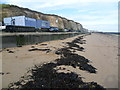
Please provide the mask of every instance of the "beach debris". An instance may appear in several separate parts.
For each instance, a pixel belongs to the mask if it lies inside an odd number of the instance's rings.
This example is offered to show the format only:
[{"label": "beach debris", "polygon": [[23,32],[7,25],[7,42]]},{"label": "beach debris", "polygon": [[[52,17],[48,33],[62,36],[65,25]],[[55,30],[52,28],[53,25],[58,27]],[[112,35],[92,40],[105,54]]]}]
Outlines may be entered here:
[{"label": "beach debris", "polygon": [[9,53],[13,53],[15,52],[9,49],[7,49],[5,50]]},{"label": "beach debris", "polygon": [[6,51],[11,51],[8,49],[6,49]]},{"label": "beach debris", "polygon": [[75,43],[71,42],[67,42],[67,44],[68,44],[70,49],[78,50],[79,51],[83,51],[84,49],[85,48],[81,47]]},{"label": "beach debris", "polygon": [[35,43],[37,45],[40,43]]},{"label": "beach debris", "polygon": [[1,75],[4,75],[6,73],[0,72]]},{"label": "beach debris", "polygon": [[79,48],[80,46],[72,42],[71,42],[66,43],[70,46],[68,47],[75,47]]},{"label": "beach debris", "polygon": [[73,53],[69,50],[67,49],[69,48],[62,48],[62,49],[58,51],[60,52],[56,54],[61,55],[62,58],[54,60],[57,61],[58,66],[59,65],[69,65],[75,67],[73,68],[79,67],[81,71],[82,70],[85,70],[91,73],[96,73],[96,67],[95,69],[92,65],[88,64],[89,62],[89,60],[84,57],[77,54]]},{"label": "beach debris", "polygon": [[54,54],[58,54],[59,55],[63,53],[59,51],[59,50],[54,52],[56,53]]},{"label": "beach debris", "polygon": [[48,44],[39,44],[42,46],[46,45]]},{"label": "beach debris", "polygon": [[50,49],[45,52],[48,53],[52,51],[52,49],[51,51]]},{"label": "beach debris", "polygon": [[[63,47],[65,48],[57,49],[59,50],[54,53],[62,56],[61,57],[60,59],[56,59],[58,65],[70,65],[75,68],[78,67],[79,67],[80,70],[85,70],[91,73],[96,73],[96,68],[89,64],[88,65],[89,61],[89,60],[84,57],[74,53],[71,51],[69,50],[71,49],[76,50],[80,50],[80,51],[84,50],[84,48],[79,46],[80,45],[75,44],[74,40],[72,42],[68,42],[66,43],[70,46],[67,47]],[[75,40],[78,40],[82,38],[83,37],[80,37],[76,39]]]},{"label": "beach debris", "polygon": [[5,72],[7,73],[0,72],[1,75],[10,74],[10,72]]},{"label": "beach debris", "polygon": [[[26,76],[25,78],[23,75],[22,79],[14,83],[11,83],[9,86],[9,88],[17,88],[23,90],[21,89],[34,88],[66,88],[70,89],[75,88],[87,88],[91,90],[95,90],[99,89],[102,90],[106,90],[103,87],[95,82],[84,82],[82,79],[84,78],[79,75],[81,74],[78,74],[69,70],[69,73],[59,72],[59,73],[56,71],[61,70],[66,70],[66,68],[62,68],[56,69],[55,68],[60,66],[63,65],[68,66],[72,66],[74,68],[79,67],[80,70],[84,70],[89,72],[90,73],[96,73],[96,68],[89,64],[90,60],[89,60],[84,57],[74,53],[71,51],[69,50],[74,47],[80,48],[80,46],[76,44],[74,43],[76,42],[68,42],[69,47],[66,47],[59,49],[55,52],[58,55],[60,55],[60,58],[57,59],[53,62],[44,63],[43,65],[36,65],[28,72],[31,72],[31,74]],[[29,49],[29,51],[42,51],[40,50],[46,51],[46,49],[43,49],[33,48],[35,49]],[[84,37],[79,37],[80,39]],[[51,50],[49,49],[47,49],[47,50]]]},{"label": "beach debris", "polygon": [[10,72],[5,73],[8,74],[10,74]]},{"label": "beach debris", "polygon": [[17,45],[17,47],[22,47],[22,45]]},{"label": "beach debris", "polygon": [[77,38],[71,42],[73,43],[86,44],[86,40],[83,40],[82,41],[83,37],[79,37]]},{"label": "beach debris", "polygon": [[46,51],[46,53],[48,53],[53,50],[47,49],[42,49],[34,48],[32,49],[27,50],[30,51]]},{"label": "beach debris", "polygon": [[[91,62],[90,61],[84,57],[74,53],[71,51],[70,50],[70,49],[77,50],[81,51],[85,49],[84,48],[79,46],[80,45],[74,44],[77,43],[73,40],[72,42],[68,42],[66,43],[70,46],[62,48],[57,50],[55,53],[56,54],[61,55],[61,58],[59,59],[54,60],[57,61],[58,66],[59,65],[70,65],[75,68],[78,67],[79,67],[80,70],[85,70],[91,73],[96,73],[96,68],[89,64],[87,64]],[[83,38],[84,37],[78,37],[80,38],[76,38],[75,40],[79,40]]]},{"label": "beach debris", "polygon": [[31,48],[35,48],[35,46],[31,46]]},{"label": "beach debris", "polygon": [[63,42],[61,43],[65,43],[67,42]]},{"label": "beach debris", "polygon": [[13,83],[9,85],[9,88],[13,88],[16,87],[20,89],[31,88],[31,87],[34,88],[70,88],[68,89],[75,88],[90,88],[95,89],[100,88],[98,89],[104,90],[104,88],[96,83],[94,82],[83,82],[82,77],[74,72],[65,73],[63,72],[60,73],[60,71],[58,74],[57,70],[53,69],[57,66],[57,63],[53,63],[52,62],[44,64],[41,66],[35,66],[34,69],[31,70],[32,75],[28,75],[30,76],[24,79],[26,80],[23,79],[17,82]]},{"label": "beach debris", "polygon": [[10,50],[9,49],[8,53],[14,53],[14,51]]}]

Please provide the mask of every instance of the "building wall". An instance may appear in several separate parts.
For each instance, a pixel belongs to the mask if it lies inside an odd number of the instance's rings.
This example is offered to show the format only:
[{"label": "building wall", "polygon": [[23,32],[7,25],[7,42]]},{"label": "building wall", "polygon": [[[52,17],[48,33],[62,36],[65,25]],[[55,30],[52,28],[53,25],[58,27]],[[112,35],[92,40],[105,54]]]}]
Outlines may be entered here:
[{"label": "building wall", "polygon": [[4,24],[7,25],[11,25],[11,18],[10,17],[8,18],[4,18]]},{"label": "building wall", "polygon": [[16,16],[14,17],[10,17],[4,18],[4,24],[7,25],[13,25],[12,20],[14,20],[16,26],[25,26],[25,21],[24,20],[25,16]]},{"label": "building wall", "polygon": [[50,28],[50,23],[47,21],[45,21],[41,20],[41,28]]},{"label": "building wall", "polygon": [[41,27],[42,20],[36,19],[36,28],[40,29]]},{"label": "building wall", "polygon": [[25,17],[25,26],[35,27],[36,29],[36,19],[31,18],[27,17]]},{"label": "building wall", "polygon": [[28,26],[38,28],[50,28],[50,23],[47,21],[36,19],[23,16],[13,16],[15,17],[10,17],[4,18],[4,21],[5,25],[13,25],[12,20],[14,19],[15,23],[14,25],[19,26]]}]

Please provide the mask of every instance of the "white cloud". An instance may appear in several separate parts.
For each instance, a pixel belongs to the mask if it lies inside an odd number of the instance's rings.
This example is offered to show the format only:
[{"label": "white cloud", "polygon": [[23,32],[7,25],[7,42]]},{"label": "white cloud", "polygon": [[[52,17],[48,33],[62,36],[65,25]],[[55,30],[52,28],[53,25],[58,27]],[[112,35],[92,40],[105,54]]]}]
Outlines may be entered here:
[{"label": "white cloud", "polygon": [[78,10],[79,13],[83,12],[87,12],[89,10]]},{"label": "white cloud", "polygon": [[[44,2],[48,3],[53,2],[118,2],[120,0],[68,0],[70,1],[66,0],[27,0],[23,2]],[[21,0],[3,0],[6,2],[21,2]]]},{"label": "white cloud", "polygon": [[[108,31],[111,32],[118,32],[118,25],[114,24],[110,24],[104,25],[105,24],[100,24],[98,25],[84,25],[84,27],[89,29],[90,30],[94,30],[108,32]],[[108,29],[108,27],[109,27],[109,28]]]},{"label": "white cloud", "polygon": [[103,15],[101,14],[104,12],[100,12],[102,13],[98,15],[94,14],[88,14],[86,13],[78,15],[70,15],[64,16],[63,14],[63,16],[76,21],[82,23],[86,25],[93,25],[98,24],[96,25],[101,24],[118,24],[118,16],[117,12],[119,11],[116,10],[112,10],[107,12]]},{"label": "white cloud", "polygon": [[[120,0],[27,0],[23,1],[19,0],[5,0],[3,1],[9,3],[7,4],[12,4],[27,8],[31,8],[30,9],[42,12],[48,12],[48,13],[52,11],[58,11],[64,9],[62,10],[66,9],[70,9],[68,10],[72,9],[77,10],[76,13],[72,14],[74,13],[70,13],[64,14],[66,13],[57,14],[59,15],[75,21],[79,22],[84,25],[82,26],[87,26],[87,28],[92,28],[92,25],[94,28],[101,27],[100,29],[105,28],[100,24],[106,25],[106,27],[110,25],[116,24],[117,26],[118,20],[117,22],[118,18],[117,13],[118,11],[114,9],[113,11],[111,8],[111,7],[109,7],[110,9],[107,10],[106,4],[112,3],[116,3],[116,8],[117,6],[117,2]],[[101,10],[101,8],[101,7],[105,7],[103,8],[102,8],[103,10],[104,11],[96,9],[92,10],[90,9],[93,8],[97,7],[97,4],[98,6],[99,4]]]},{"label": "white cloud", "polygon": [[101,1],[97,0],[27,0],[23,1],[19,0],[4,0],[4,2],[6,2],[10,4],[21,5],[19,4],[24,4],[25,6],[25,3],[32,3],[30,4],[35,3],[37,3],[35,4],[40,3],[38,7],[37,5],[36,7],[43,8],[53,7],[67,5],[72,5],[70,4],[74,5],[75,8],[76,4],[81,4],[79,5],[86,4],[92,2],[96,2],[101,3],[106,2],[110,3],[111,2],[117,2],[120,0],[99,0]]}]

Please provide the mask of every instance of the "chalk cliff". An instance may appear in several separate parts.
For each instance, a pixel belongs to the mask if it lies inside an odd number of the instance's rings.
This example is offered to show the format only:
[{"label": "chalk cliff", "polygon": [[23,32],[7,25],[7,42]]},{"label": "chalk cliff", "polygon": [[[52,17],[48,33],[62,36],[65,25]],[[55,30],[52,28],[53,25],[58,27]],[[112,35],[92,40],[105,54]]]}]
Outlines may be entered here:
[{"label": "chalk cliff", "polygon": [[0,16],[2,16],[2,19],[0,21],[2,21],[4,17],[18,16],[22,16],[22,15],[33,18],[44,20],[49,21],[51,26],[53,27],[57,27],[62,30],[65,29],[73,30],[77,30],[82,31],[83,28],[81,24],[72,20],[70,20],[66,18],[56,15],[52,14],[46,14],[39,12],[31,10],[27,8],[24,8],[13,5],[8,5],[4,4],[0,6],[2,10],[0,10]]}]

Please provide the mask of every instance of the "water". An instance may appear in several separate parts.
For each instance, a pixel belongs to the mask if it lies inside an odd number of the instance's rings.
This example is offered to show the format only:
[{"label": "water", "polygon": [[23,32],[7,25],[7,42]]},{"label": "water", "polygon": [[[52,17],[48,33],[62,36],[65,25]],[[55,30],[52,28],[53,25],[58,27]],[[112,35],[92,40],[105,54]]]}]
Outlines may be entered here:
[{"label": "water", "polygon": [[120,35],[118,34],[110,34],[117,37],[120,37]]},{"label": "water", "polygon": [[102,33],[114,36],[120,37],[120,33],[118,32],[104,32]]},{"label": "water", "polygon": [[78,33],[73,33],[75,34],[72,33],[70,34],[47,34],[43,35],[45,34],[37,35],[14,35],[0,36],[0,39],[2,39],[2,44],[1,42],[2,46],[1,48],[7,48],[21,46],[25,45],[29,45],[37,43],[41,43],[42,42],[54,40],[63,39],[71,37],[78,35]]}]

